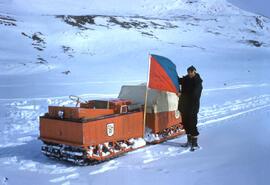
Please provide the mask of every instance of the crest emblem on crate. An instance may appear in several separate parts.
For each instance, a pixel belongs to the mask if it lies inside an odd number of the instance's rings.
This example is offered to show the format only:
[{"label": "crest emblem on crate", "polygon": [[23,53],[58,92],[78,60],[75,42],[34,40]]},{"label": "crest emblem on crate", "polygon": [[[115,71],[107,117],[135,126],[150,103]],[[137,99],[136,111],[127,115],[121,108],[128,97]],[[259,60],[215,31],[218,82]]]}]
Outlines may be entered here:
[{"label": "crest emblem on crate", "polygon": [[178,119],[180,118],[180,114],[179,110],[175,110],[175,118]]},{"label": "crest emblem on crate", "polygon": [[111,124],[107,124],[107,135],[109,136],[113,136],[114,132],[114,123],[109,123]]}]

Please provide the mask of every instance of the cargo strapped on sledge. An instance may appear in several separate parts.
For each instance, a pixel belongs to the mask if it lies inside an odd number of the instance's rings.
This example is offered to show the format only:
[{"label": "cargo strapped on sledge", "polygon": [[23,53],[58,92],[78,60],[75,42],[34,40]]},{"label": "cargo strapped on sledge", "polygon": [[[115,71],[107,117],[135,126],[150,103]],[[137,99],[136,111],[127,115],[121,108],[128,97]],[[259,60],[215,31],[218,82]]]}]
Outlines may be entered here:
[{"label": "cargo strapped on sledge", "polygon": [[[146,141],[150,143],[158,143],[179,135],[186,133],[183,129],[182,121],[180,112],[178,110],[178,104],[179,98],[175,93],[153,89],[148,89],[148,95],[146,113],[146,127],[144,135]],[[118,98],[131,100],[133,103],[127,106],[129,110],[136,109],[140,107],[144,106],[145,100],[145,95],[146,87],[145,83],[140,85],[123,85],[119,94]]]}]

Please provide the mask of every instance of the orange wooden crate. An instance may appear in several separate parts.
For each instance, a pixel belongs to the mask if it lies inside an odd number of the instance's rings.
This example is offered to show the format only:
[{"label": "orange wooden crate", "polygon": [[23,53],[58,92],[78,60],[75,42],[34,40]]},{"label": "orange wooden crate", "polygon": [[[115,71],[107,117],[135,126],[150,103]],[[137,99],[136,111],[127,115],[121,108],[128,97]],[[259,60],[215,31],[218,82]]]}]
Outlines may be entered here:
[{"label": "orange wooden crate", "polygon": [[60,118],[59,114],[58,116],[59,111],[63,111],[63,118],[65,119],[69,119],[78,120],[82,118],[88,118],[86,119],[93,118],[94,118],[101,115],[107,115],[114,114],[114,110],[112,109],[93,109],[77,107],[65,107],[53,106],[49,106],[49,117],[54,118]]},{"label": "orange wooden crate", "polygon": [[118,98],[111,98],[113,99],[101,100],[91,100],[86,103],[82,103],[81,102],[80,107],[86,108],[90,108],[93,109],[94,107],[100,109],[100,108],[107,109],[105,108],[112,109],[116,112],[114,113],[120,113],[121,106],[123,106],[122,108],[126,109],[125,110],[124,112],[128,111],[127,110],[126,106],[132,104],[132,101],[130,100],[125,100]]}]

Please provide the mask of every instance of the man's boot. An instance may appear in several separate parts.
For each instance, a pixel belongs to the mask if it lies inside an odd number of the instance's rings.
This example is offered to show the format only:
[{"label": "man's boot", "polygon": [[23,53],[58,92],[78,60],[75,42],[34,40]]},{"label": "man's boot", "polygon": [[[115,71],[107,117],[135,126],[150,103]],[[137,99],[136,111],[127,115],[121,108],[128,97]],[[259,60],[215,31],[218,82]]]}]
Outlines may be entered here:
[{"label": "man's boot", "polygon": [[181,145],[181,147],[187,147],[191,146],[191,137],[193,137],[189,134],[187,134],[187,142]]},{"label": "man's boot", "polygon": [[198,144],[198,136],[191,136],[191,146],[190,151],[194,151],[200,148]]}]

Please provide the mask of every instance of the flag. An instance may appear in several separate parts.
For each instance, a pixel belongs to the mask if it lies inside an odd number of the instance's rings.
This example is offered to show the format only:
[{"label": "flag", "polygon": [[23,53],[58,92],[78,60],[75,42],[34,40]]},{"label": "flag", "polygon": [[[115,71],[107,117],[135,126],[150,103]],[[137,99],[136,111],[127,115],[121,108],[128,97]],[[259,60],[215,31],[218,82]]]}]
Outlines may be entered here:
[{"label": "flag", "polygon": [[150,55],[149,73],[148,86],[149,88],[156,89],[163,91],[167,91],[176,93],[180,91],[178,79],[178,75],[176,70],[176,66],[172,61],[165,57],[156,55]]}]

